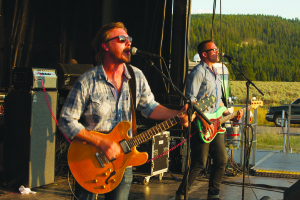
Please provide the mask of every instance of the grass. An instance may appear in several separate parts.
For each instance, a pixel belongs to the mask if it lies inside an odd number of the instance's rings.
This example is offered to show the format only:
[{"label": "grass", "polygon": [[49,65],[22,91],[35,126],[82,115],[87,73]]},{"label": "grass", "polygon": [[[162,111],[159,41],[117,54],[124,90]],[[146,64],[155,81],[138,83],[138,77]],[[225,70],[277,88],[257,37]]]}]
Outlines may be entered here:
[{"label": "grass", "polygon": [[[253,81],[253,84],[265,95],[261,95],[256,88],[251,85],[250,84],[249,95],[250,99],[252,99],[252,97],[256,97],[257,99],[261,99],[264,103],[264,105],[272,106],[275,105],[285,104],[289,104],[293,101],[298,98],[300,98],[300,82],[271,82]],[[245,105],[246,101],[246,97],[247,93],[246,82],[244,81],[232,81],[230,82],[231,92],[231,96],[237,97],[237,101],[234,103],[238,104],[240,103]]]},{"label": "grass", "polygon": [[[250,86],[249,93],[249,97],[251,100],[254,96],[258,100],[263,101],[263,106],[258,107],[258,115],[257,117],[258,125],[270,126],[274,126],[274,122],[269,122],[265,120],[265,116],[269,107],[273,106],[277,106],[283,104],[288,104],[292,103],[295,99],[300,98],[300,82],[271,82],[253,81],[254,85],[260,90],[261,90],[264,95],[263,97],[253,86]],[[231,96],[236,97],[234,104],[239,104],[246,105],[246,93],[247,95],[246,86],[246,81],[230,81],[231,92]],[[297,125],[290,125],[293,126],[299,126]]]},{"label": "grass", "polygon": [[[249,93],[249,98],[256,97],[256,99],[263,101],[264,105],[257,108],[257,121],[259,126],[274,126],[274,122],[269,122],[265,120],[265,116],[269,106],[277,106],[283,104],[289,104],[296,99],[300,97],[300,82],[269,82],[253,81],[254,85],[265,95],[263,96],[252,86],[250,86]],[[261,133],[257,135],[257,149],[274,150],[278,150],[278,151],[283,149],[283,142],[284,138],[282,134],[276,133]],[[246,104],[246,93],[247,95],[246,82],[244,81],[230,81],[231,92],[231,96],[238,97],[233,104]],[[292,153],[300,153],[300,136],[290,136],[290,147],[292,147]],[[291,127],[299,127],[299,125],[291,125]],[[237,107],[234,108],[235,111],[241,108]]]},{"label": "grass", "polygon": [[[257,149],[274,150],[283,150],[283,146],[284,138],[282,134],[278,134],[266,133],[264,134],[257,134]],[[291,149],[292,147],[292,152],[295,153],[300,153],[300,145],[299,147],[300,141],[300,137],[298,136],[290,136],[289,139]]]}]

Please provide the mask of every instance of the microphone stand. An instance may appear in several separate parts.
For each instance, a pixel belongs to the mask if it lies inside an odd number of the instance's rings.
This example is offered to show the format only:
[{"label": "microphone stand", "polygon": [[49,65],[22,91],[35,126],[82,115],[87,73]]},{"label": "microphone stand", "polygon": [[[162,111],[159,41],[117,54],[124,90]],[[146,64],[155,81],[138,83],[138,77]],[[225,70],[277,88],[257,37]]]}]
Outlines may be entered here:
[{"label": "microphone stand", "polygon": [[209,119],[205,116],[203,112],[202,112],[192,103],[190,99],[185,96],[173,83],[169,78],[167,78],[165,74],[155,66],[153,61],[151,59],[147,59],[147,62],[148,60],[150,66],[154,67],[154,68],[163,78],[169,82],[180,96],[184,98],[185,102],[186,102],[190,105],[187,111],[189,124],[188,123],[188,128],[186,136],[187,142],[187,157],[185,175],[183,175],[187,178],[185,180],[186,182],[185,187],[186,185],[185,192],[185,198],[183,199],[187,199],[188,183],[189,166],[190,158],[190,144],[191,126],[191,117],[194,112],[194,110],[210,125],[211,125],[211,123]]},{"label": "microphone stand", "polygon": [[[244,128],[246,128],[246,131],[244,131],[244,156],[243,173],[243,180],[242,195],[242,199],[244,200],[245,181],[245,176],[246,162],[246,158],[248,152],[249,154],[249,145],[248,143],[249,141],[248,126],[250,126],[250,121],[248,125],[248,114],[249,112],[247,108],[248,108],[249,90],[250,84],[254,86],[260,94],[264,95],[255,85],[241,70],[232,63],[232,59],[228,58],[229,61],[236,70],[240,72],[247,81],[246,84],[247,91],[246,102],[246,120]],[[251,157],[247,158],[250,159],[250,158]]]}]

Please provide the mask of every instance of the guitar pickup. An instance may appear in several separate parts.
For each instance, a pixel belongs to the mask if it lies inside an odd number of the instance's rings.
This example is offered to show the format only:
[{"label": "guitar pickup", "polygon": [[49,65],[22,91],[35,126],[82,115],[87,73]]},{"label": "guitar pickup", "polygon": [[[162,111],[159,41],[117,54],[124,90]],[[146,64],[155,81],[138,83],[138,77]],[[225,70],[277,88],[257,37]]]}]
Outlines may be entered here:
[{"label": "guitar pickup", "polygon": [[122,140],[118,143],[120,144],[122,148],[124,153],[126,154],[130,152],[131,152],[131,150],[129,146],[128,145],[127,141],[125,139],[123,140]]},{"label": "guitar pickup", "polygon": [[103,162],[99,153],[97,153],[99,152],[95,153],[95,157],[96,157],[101,167],[104,168],[105,166],[104,162]]},{"label": "guitar pickup", "polygon": [[102,152],[101,153],[102,157],[104,161],[108,164],[109,164],[109,161],[105,154]]}]

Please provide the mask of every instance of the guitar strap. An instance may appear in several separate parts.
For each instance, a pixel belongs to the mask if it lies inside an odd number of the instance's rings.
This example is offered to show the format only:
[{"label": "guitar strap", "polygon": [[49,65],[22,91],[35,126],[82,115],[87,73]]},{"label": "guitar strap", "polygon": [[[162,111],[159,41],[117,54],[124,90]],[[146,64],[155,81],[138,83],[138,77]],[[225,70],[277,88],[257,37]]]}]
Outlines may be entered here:
[{"label": "guitar strap", "polygon": [[128,64],[127,67],[128,70],[131,77],[131,79],[129,79],[129,87],[131,99],[131,103],[132,117],[132,132],[133,136],[136,136],[137,134],[136,117],[136,112],[135,114],[136,106],[136,82],[135,75],[133,71],[132,66]]}]

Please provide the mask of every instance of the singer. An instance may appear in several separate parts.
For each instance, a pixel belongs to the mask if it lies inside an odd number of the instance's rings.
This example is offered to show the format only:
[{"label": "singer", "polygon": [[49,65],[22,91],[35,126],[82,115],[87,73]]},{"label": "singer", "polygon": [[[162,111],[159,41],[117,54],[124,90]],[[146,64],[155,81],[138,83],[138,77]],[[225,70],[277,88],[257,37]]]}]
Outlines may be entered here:
[{"label": "singer", "polygon": [[[215,68],[214,69],[213,64],[219,61],[219,50],[212,40],[205,40],[198,45],[198,50],[201,60],[199,64],[193,68],[191,72],[187,75],[186,96],[194,102],[204,98],[206,94],[209,96],[214,95],[216,98],[216,104],[206,112],[209,113],[214,113],[219,107],[224,106],[224,104],[221,99],[221,79]],[[219,195],[220,187],[227,162],[228,159],[224,141],[224,134],[217,134],[213,140],[209,143],[205,143],[200,137],[199,134],[195,134],[191,142],[191,163],[188,178],[188,188],[190,188],[195,179],[206,166],[207,159],[209,153],[213,160],[213,164],[209,180],[208,197],[207,199],[219,200]],[[183,200],[185,192],[187,174],[185,174],[181,183],[176,193],[176,200]],[[192,133],[199,131],[198,127],[192,125]],[[238,117],[232,120],[239,120],[242,116],[244,112],[240,111]],[[223,117],[230,114],[228,110],[223,112]],[[212,124],[209,128],[214,131],[214,125]]]},{"label": "singer", "polygon": [[[93,45],[95,52],[95,58],[98,65],[85,73],[76,81],[67,98],[61,112],[59,120],[59,129],[71,139],[77,139],[100,149],[110,162],[122,162],[123,160],[119,161],[118,156],[124,156],[124,153],[119,142],[114,140],[109,136],[115,127],[125,121],[134,123],[134,113],[131,102],[131,91],[135,90],[136,108],[141,111],[143,116],[158,120],[166,120],[186,110],[188,105],[184,106],[181,111],[169,109],[156,102],[145,77],[141,70],[128,64],[132,58],[130,52],[132,39],[128,34],[124,24],[120,22],[106,24],[99,30],[93,41]],[[122,167],[124,170],[121,177],[116,177],[108,183],[115,182],[120,181],[118,185],[113,189],[105,194],[105,199],[122,200],[127,200],[128,198],[133,176],[131,165]],[[96,195],[88,190],[83,185],[87,186],[93,184],[84,182],[79,185],[80,178],[75,183],[75,193],[78,199],[83,200],[92,200],[96,199]],[[95,177],[95,182],[99,182],[101,177],[105,180],[119,172],[117,169],[109,169],[106,176],[99,175],[99,177]],[[185,114],[178,116],[181,125],[188,126],[188,116]],[[132,136],[136,131],[130,128],[127,135]],[[136,82],[136,88],[130,86],[130,79]],[[107,184],[102,186],[103,190],[111,185]],[[86,153],[84,153],[78,157],[83,157]],[[79,172],[84,171],[87,169],[80,169]],[[124,133],[127,134],[127,128]],[[115,132],[113,136],[117,136]]]}]

